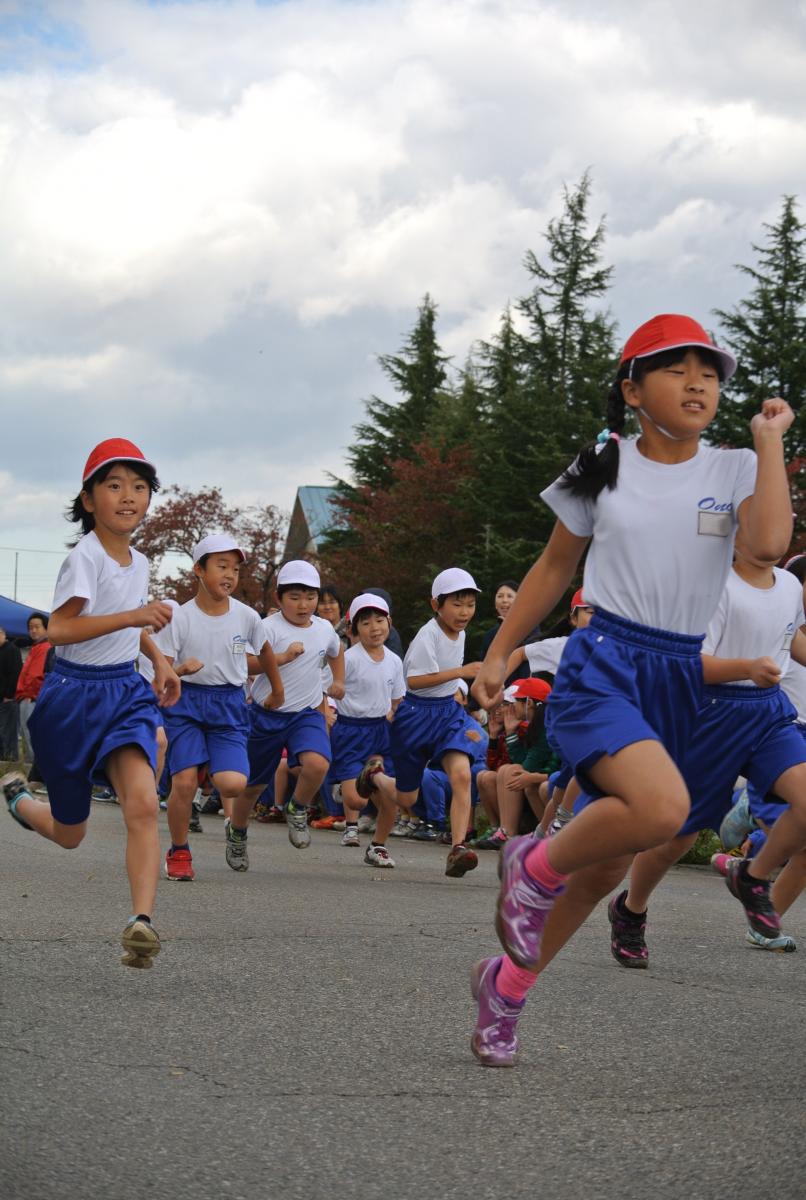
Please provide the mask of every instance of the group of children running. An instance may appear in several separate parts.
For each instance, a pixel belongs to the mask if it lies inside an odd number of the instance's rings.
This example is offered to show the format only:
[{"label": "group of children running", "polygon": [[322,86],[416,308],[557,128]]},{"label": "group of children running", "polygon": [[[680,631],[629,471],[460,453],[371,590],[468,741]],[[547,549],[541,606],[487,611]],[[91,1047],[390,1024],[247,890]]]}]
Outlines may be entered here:
[{"label": "group of children running", "polygon": [[[48,633],[58,655],[37,702],[30,731],[49,802],[33,797],[22,774],[12,772],[1,780],[9,812],[20,825],[70,849],[85,835],[93,784],[110,784],[119,799],[126,827],[132,914],[123,931],[124,965],[150,968],[161,944],[152,920],[160,863],[155,782],[167,749],[169,847],[163,865],[171,881],[195,878],[188,834],[199,769],[205,766],[226,810],[225,857],[233,871],[247,871],[249,818],[284,756],[292,785],[283,811],[292,847],[309,846],[308,810],[326,780],[341,785],[345,846],[357,846],[359,814],[370,799],[378,814],[364,861],[378,867],[394,866],[386,845],[397,820],[422,804],[429,774],[443,778],[452,841],[444,873],[460,878],[479,861],[468,839],[473,788],[493,821],[486,846],[497,849],[500,881],[495,924],[504,953],[478,962],[470,977],[478,1011],[471,1049],[486,1066],[515,1065],[518,1018],[539,975],[602,899],[630,872],[629,885],[609,904],[613,954],[624,967],[647,966],[646,917],[650,894],[703,828],[717,828],[729,812],[736,778],[743,775],[755,820],[767,836],[753,857],[716,856],[729,890],[745,910],[749,941],[765,949],[792,949],[779,920],[806,880],[806,743],[798,717],[806,654],[802,581],[776,566],[792,540],[792,514],[782,441],[794,414],[784,400],[768,399],[751,424],[755,450],[720,450],[701,441],[736,362],[690,317],[665,314],[646,322],[628,339],[607,405],[607,428],[541,496],[558,518],[546,548],[516,591],[482,663],[465,663],[464,641],[479,589],[470,573],[455,566],[438,574],[431,589],[432,619],[417,632],[403,661],[386,646],[392,622],[385,597],[367,590],[349,604],[347,651],[331,622],[316,615],[321,583],[315,567],[303,560],[284,563],[276,579],[277,610],[264,619],[233,596],[245,554],[230,535],[210,534],[194,548],[195,597],[183,605],[148,600],[148,563],[129,543],[159,486],[154,466],[126,439],[108,439],[91,452],[70,514],[83,531],[59,572]],[[569,588],[587,549],[583,583],[572,603],[571,636],[522,644]],[[468,686],[491,717],[489,727],[494,764],[479,746],[479,728],[459,701]],[[526,799],[540,821],[534,835],[518,836],[519,809]],[[638,436],[623,437],[628,414],[637,422]],[[525,668],[555,678],[515,678]]]}]

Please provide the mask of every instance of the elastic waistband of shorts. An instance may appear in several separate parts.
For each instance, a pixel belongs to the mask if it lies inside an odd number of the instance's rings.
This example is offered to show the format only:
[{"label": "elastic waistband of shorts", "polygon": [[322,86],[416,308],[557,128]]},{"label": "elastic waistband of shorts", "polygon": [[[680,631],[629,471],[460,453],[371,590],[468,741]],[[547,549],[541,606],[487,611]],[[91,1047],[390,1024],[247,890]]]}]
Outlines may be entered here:
[{"label": "elastic waistband of shorts", "polygon": [[348,724],[357,726],[378,727],[388,722],[386,716],[378,717],[354,717],[338,714],[337,719],[339,723]]},{"label": "elastic waistband of shorts", "polygon": [[429,697],[421,696],[416,693],[407,691],[404,698],[407,701],[419,706],[430,707],[443,706],[447,704],[456,704],[453,694],[443,697]]},{"label": "elastic waistband of shorts", "polygon": [[183,679],[182,684],[183,690],[188,689],[199,694],[219,694],[230,695],[238,693],[245,694],[242,685],[228,684],[211,685],[196,683]]},{"label": "elastic waistband of shorts", "polygon": [[754,685],[722,684],[718,685],[706,685],[704,691],[706,698],[711,699],[732,700],[763,701],[781,694],[781,689],[779,685],[774,685],[765,688],[761,688]]},{"label": "elastic waistband of shorts", "polygon": [[591,630],[599,631],[624,642],[668,655],[694,658],[700,655],[705,635],[689,635],[645,626],[597,608],[588,627]]},{"label": "elastic waistband of shorts", "polygon": [[57,657],[54,661],[54,673],[87,680],[105,680],[119,678],[123,678],[136,673],[135,662],[131,662],[118,664],[96,665],[76,663]]}]

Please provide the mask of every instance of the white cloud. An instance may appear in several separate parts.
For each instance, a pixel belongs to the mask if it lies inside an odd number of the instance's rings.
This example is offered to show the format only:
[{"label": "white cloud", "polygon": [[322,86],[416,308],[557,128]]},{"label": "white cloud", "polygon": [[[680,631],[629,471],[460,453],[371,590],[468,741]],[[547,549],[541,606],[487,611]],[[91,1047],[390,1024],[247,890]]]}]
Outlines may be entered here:
[{"label": "white cloud", "polygon": [[310,0],[266,6],[247,2],[154,5],[116,0],[58,0],[46,12],[66,26],[65,45],[25,43],[20,69],[0,77],[0,303],[4,314],[0,385],[7,438],[21,449],[12,471],[17,490],[33,497],[45,480],[61,497],[46,524],[56,546],[64,539],[59,512],[91,442],[117,429],[155,447],[165,481],[221,483],[228,496],[252,495],[289,505],[296,485],[338,470],[364,395],[384,386],[372,356],[398,348],[426,289],[439,303],[443,344],[460,366],[473,339],[493,333],[504,304],[527,291],[523,252],[542,249],[541,232],[559,204],[560,186],[593,168],[595,213],[608,213],[607,257],[617,268],[610,304],[625,326],[660,309],[692,307],[704,319],[712,305],[731,305],[743,284],[731,266],[745,260],[784,192],[803,192],[806,137],[801,113],[806,54],[795,11],[773,7],[737,0],[729,18],[692,0],[653,0],[628,14],[620,2],[541,3],[537,0],[395,0],[379,4]]}]

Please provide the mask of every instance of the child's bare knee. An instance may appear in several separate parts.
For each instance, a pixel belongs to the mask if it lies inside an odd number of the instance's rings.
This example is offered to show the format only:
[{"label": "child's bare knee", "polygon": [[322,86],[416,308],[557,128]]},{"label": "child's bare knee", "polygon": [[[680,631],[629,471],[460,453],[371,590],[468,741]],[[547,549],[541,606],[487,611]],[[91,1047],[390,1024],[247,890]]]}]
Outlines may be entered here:
[{"label": "child's bare knee", "polygon": [[53,839],[60,847],[68,850],[77,848],[84,839],[86,832],[86,825],[75,826],[56,824],[54,828]]}]

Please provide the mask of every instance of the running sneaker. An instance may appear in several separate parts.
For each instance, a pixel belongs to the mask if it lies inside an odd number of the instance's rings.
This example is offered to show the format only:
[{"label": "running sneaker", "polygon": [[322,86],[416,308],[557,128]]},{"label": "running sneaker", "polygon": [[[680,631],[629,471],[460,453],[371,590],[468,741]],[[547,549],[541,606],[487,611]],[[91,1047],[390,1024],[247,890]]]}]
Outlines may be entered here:
[{"label": "running sneaker", "polygon": [[749,928],[746,932],[746,940],[752,946],[770,951],[781,953],[791,953],[797,951],[797,945],[794,939],[790,936],[782,934],[776,937],[765,937]]},{"label": "running sneaker", "polygon": [[770,888],[769,881],[752,877],[747,872],[748,860],[732,858],[728,866],[725,878],[728,889],[742,904],[751,930],[766,938],[776,938],[781,935],[780,919],[771,902],[769,894]]},{"label": "running sneaker", "polygon": [[393,868],[395,864],[388,851],[385,845],[371,843],[366,849],[364,857],[364,862],[369,865],[381,868]]},{"label": "running sneaker", "polygon": [[159,936],[149,921],[132,917],[127,924],[121,938],[121,944],[125,952],[121,960],[122,965],[140,969],[150,969],[153,965],[153,960],[160,951],[161,947]]},{"label": "running sneaker", "polygon": [[463,877],[467,872],[476,868],[478,864],[478,858],[474,850],[462,844],[458,844],[452,847],[447,857],[445,875],[451,877]]},{"label": "running sneaker", "polygon": [[753,827],[753,820],[750,812],[748,788],[744,787],[738,795],[737,799],[722,821],[719,828],[719,838],[726,850],[731,850],[741,845]]},{"label": "running sneaker", "polygon": [[216,815],[221,809],[220,799],[217,793],[212,793],[203,803],[200,810],[202,814],[211,815]]},{"label": "running sneaker", "polygon": [[264,805],[257,805],[258,809],[263,808],[262,812],[258,812],[255,819],[260,823],[285,823],[285,815],[282,809],[275,805],[268,807]]},{"label": "running sneaker", "polygon": [[295,805],[293,801],[288,801],[285,810],[285,816],[289,840],[295,848],[302,849],[310,846],[311,838],[308,826],[306,808]]},{"label": "running sneaker", "polygon": [[248,871],[249,864],[247,848],[248,831],[237,831],[232,828],[230,820],[225,820],[225,855],[227,863],[234,871]]},{"label": "running sneaker", "polygon": [[200,834],[204,832],[203,829],[200,818],[200,810],[195,800],[192,804],[191,813],[189,824],[189,831]]},{"label": "running sneaker", "polygon": [[369,758],[356,779],[356,790],[363,799],[370,800],[375,789],[375,785],[373,781],[374,776],[384,771],[384,759],[377,755]]},{"label": "running sneaker", "polygon": [[360,847],[359,831],[357,826],[351,826],[346,828],[342,836],[341,842],[342,846],[349,847]]},{"label": "running sneaker", "polygon": [[28,787],[28,783],[24,776],[18,771],[13,771],[1,776],[0,783],[6,802],[9,813],[18,824],[27,830],[33,829],[17,812],[17,803],[24,796],[32,798]]},{"label": "running sneaker", "polygon": [[92,788],[91,796],[93,800],[103,803],[118,804],[117,798],[114,792],[111,788],[103,786],[96,786]]},{"label": "running sneaker", "polygon": [[517,1023],[526,1002],[515,1003],[500,996],[495,987],[495,982],[502,960],[501,956],[486,958],[477,963],[471,973],[471,992],[478,1005],[476,1024],[471,1040],[471,1048],[474,1055],[485,1067],[514,1067],[518,1048]]},{"label": "running sneaker", "polygon": [[389,835],[398,838],[407,837],[411,829],[416,826],[416,822],[412,822],[406,815],[401,814],[398,817]]},{"label": "running sneaker", "polygon": [[524,866],[526,856],[534,847],[534,839],[526,836],[510,839],[500,852],[498,860],[498,872],[501,883],[496,912],[496,931],[504,949],[517,964],[529,970],[536,970],[539,963],[541,942],[546,921],[560,893],[549,893],[530,877]]},{"label": "running sneaker", "polygon": [[611,929],[611,953],[619,964],[628,968],[648,968],[648,951],[645,940],[646,914],[639,915],[630,913],[625,906],[627,890],[610,900],[607,911]]},{"label": "running sneaker", "polygon": [[166,853],[165,862],[166,879],[173,881],[192,881],[195,875],[192,865],[192,856],[190,850],[172,848]]},{"label": "running sneaker", "polygon": [[310,827],[317,829],[332,830],[341,819],[340,817],[334,814],[329,814],[310,821]]},{"label": "running sneaker", "polygon": [[368,815],[360,815],[358,821],[358,829],[360,833],[374,833],[376,829],[376,819]]},{"label": "running sneaker", "polygon": [[737,861],[733,855],[723,852],[718,852],[710,857],[710,864],[715,871],[722,876],[726,877],[728,873],[728,867],[731,861]]},{"label": "running sneaker", "polygon": [[500,850],[503,845],[508,841],[508,836],[502,827],[498,827],[483,837],[476,839],[473,843],[474,849],[493,850]]},{"label": "running sneaker", "polygon": [[411,840],[424,841],[428,842],[437,840],[438,836],[438,832],[430,822],[421,821],[417,827],[411,831],[410,836]]}]

